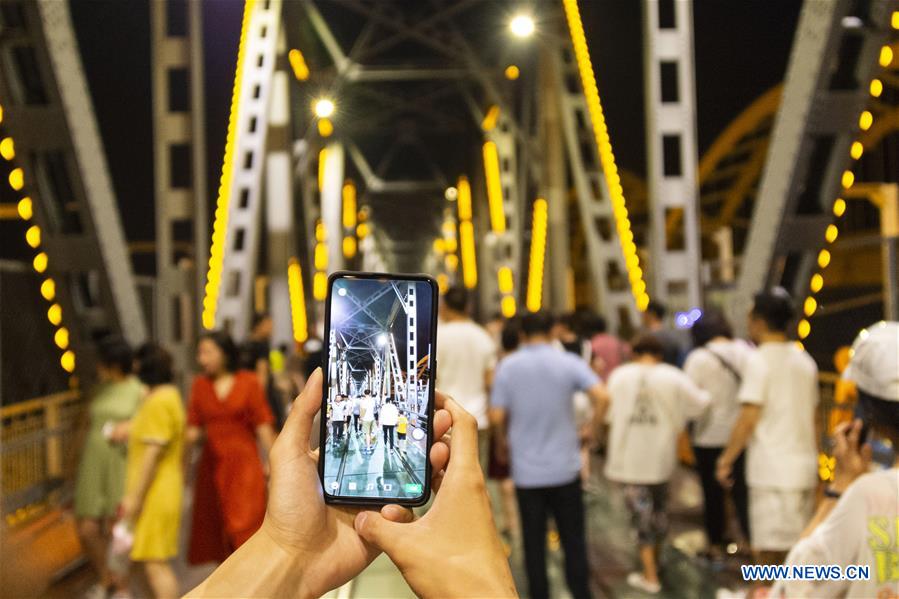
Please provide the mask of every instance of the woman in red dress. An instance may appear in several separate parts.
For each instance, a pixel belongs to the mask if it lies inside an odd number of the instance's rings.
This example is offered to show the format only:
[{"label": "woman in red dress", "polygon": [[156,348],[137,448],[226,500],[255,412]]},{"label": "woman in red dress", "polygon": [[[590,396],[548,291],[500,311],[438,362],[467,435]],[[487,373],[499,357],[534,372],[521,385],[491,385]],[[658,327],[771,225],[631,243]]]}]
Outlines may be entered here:
[{"label": "woman in red dress", "polygon": [[262,525],[266,507],[266,479],[257,439],[267,456],[275,437],[272,425],[273,417],[265,398],[264,391],[254,373],[237,370],[238,352],[235,344],[226,333],[214,332],[202,336],[198,345],[197,359],[202,371],[193,382],[187,416],[187,448],[184,455],[189,459],[194,445],[203,442],[203,450],[196,476],[191,535],[188,558],[190,563],[222,562]]}]

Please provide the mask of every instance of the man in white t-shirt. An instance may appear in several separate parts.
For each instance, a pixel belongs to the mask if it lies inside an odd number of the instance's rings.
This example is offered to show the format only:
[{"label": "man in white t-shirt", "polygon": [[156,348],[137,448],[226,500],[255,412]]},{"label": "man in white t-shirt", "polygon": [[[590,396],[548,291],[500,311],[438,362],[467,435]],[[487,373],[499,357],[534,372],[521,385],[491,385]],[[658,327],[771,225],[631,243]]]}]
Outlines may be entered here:
[{"label": "man in white t-shirt", "polygon": [[333,446],[341,441],[343,436],[343,431],[346,416],[345,411],[347,402],[344,394],[338,394],[332,403],[330,416],[332,428],[332,432],[331,441]]},{"label": "man in white t-shirt", "polygon": [[891,598],[899,596],[899,454],[890,468],[868,473],[871,465],[871,447],[865,444],[862,431],[865,426],[871,433],[899,448],[899,322],[882,322],[860,333],[853,345],[853,355],[845,376],[856,383],[862,419],[840,425],[835,432],[834,456],[836,460],[833,482],[828,488],[815,516],[787,558],[786,565],[838,565],[846,575],[848,566],[868,566],[868,580],[779,581],[772,590],[771,597],[856,597]]},{"label": "man in white t-shirt", "polygon": [[667,531],[667,484],[676,466],[677,438],[688,420],[700,416],[709,403],[709,394],[698,387],[680,370],[663,362],[665,347],[655,335],[645,334],[636,340],[633,346],[634,361],[614,369],[608,383],[610,401],[605,420],[610,424],[605,471],[606,478],[624,485],[625,499],[637,529],[642,572],[633,572],[627,577],[628,584],[651,594],[657,594],[661,589],[657,567],[658,551]]},{"label": "man in white t-shirt", "polygon": [[451,287],[441,298],[439,330],[437,337],[437,354],[439,362],[437,374],[437,386],[442,392],[451,397],[476,418],[478,422],[479,461],[483,472],[487,472],[489,445],[488,395],[496,359],[496,347],[492,339],[485,329],[470,319],[467,314],[468,294],[463,287]]},{"label": "man in white t-shirt", "polygon": [[375,421],[375,400],[367,388],[364,392],[359,404],[361,425],[363,434],[365,439],[366,449],[371,450],[373,442]]},{"label": "man in white t-shirt", "polygon": [[395,445],[394,435],[398,420],[399,415],[398,410],[394,403],[393,398],[388,397],[381,407],[379,415],[379,421],[382,428],[385,447],[385,453],[389,445],[390,450],[393,450]]},{"label": "man in white t-shirt", "polygon": [[[703,491],[703,517],[708,547],[708,557],[714,559],[724,558],[728,541],[725,537],[727,518],[727,493],[715,477],[716,462],[728,443],[731,433],[740,413],[738,394],[746,364],[753,350],[745,341],[733,338],[732,330],[725,316],[718,310],[708,308],[690,330],[694,348],[689,354],[684,364],[684,372],[701,388],[709,392],[711,401],[708,410],[693,423],[691,438],[696,465]],[[743,536],[749,539],[748,494],[745,478],[745,461],[742,454],[734,463],[731,494]]]},{"label": "man in white t-shirt", "polygon": [[818,483],[815,412],[819,399],[817,366],[812,358],[794,342],[788,340],[786,331],[795,316],[792,302],[785,290],[779,288],[757,294],[749,318],[749,335],[759,346],[747,362],[738,396],[742,407],[726,449],[718,459],[716,475],[721,485],[730,486],[733,463],[746,447],[746,476],[749,489],[749,502],[751,545],[761,563],[781,563],[787,552],[798,539],[814,508],[814,491]]}]

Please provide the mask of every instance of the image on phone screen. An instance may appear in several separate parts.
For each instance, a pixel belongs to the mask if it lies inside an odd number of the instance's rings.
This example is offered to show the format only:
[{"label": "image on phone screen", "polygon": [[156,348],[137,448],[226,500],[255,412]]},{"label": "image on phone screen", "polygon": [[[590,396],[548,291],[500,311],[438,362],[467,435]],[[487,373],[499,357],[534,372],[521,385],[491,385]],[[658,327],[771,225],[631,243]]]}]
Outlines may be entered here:
[{"label": "image on phone screen", "polygon": [[325,379],[326,404],[323,408],[322,480],[325,493],[335,498],[416,501],[426,493],[430,393],[435,309],[434,288],[429,280],[347,277],[334,278],[330,290]]}]

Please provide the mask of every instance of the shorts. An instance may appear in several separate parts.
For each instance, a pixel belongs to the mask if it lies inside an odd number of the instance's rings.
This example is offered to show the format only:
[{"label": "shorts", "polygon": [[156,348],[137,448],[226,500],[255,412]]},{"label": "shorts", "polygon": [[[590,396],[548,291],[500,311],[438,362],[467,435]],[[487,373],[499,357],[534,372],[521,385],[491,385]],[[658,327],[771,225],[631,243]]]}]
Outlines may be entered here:
[{"label": "shorts", "polygon": [[406,433],[404,432],[397,432],[398,440],[405,440],[406,438]]},{"label": "shorts", "polygon": [[749,511],[751,543],[753,549],[759,551],[788,551],[799,539],[801,534],[814,513],[814,489],[783,489],[754,487],[749,486]]},{"label": "shorts", "polygon": [[659,543],[664,539],[668,529],[667,498],[668,492],[668,483],[646,485],[627,484],[623,487],[626,505],[631,513],[632,525],[636,529],[639,545],[653,545]]},{"label": "shorts", "polygon": [[373,430],[375,425],[375,420],[362,420],[362,430],[364,434],[369,435],[373,434]]}]

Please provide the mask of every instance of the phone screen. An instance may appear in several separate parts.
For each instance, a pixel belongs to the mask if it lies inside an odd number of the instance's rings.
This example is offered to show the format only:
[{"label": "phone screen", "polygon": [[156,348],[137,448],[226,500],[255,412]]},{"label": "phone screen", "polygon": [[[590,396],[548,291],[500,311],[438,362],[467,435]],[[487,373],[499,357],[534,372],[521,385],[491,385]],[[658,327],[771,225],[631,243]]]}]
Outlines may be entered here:
[{"label": "phone screen", "polygon": [[436,286],[430,278],[396,278],[385,275],[341,275],[331,278],[328,297],[325,349],[326,362],[322,414],[322,483],[327,498],[348,500],[411,503],[425,500],[430,491],[428,460],[433,390],[431,386],[436,324]]}]

